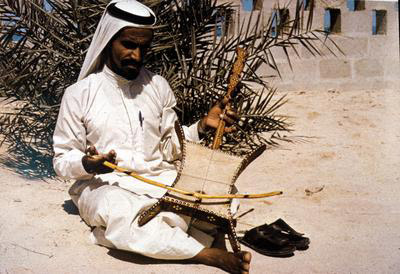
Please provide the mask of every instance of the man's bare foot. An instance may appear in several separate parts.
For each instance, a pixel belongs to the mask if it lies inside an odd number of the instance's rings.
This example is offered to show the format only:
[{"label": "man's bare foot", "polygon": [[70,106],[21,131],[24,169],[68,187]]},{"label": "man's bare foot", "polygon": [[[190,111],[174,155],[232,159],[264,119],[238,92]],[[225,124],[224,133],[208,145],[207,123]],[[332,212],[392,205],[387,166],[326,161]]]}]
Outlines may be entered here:
[{"label": "man's bare foot", "polygon": [[227,250],[225,240],[225,234],[223,233],[217,233],[214,237],[214,241],[211,247],[220,249],[225,250]]},{"label": "man's bare foot", "polygon": [[244,274],[249,273],[251,257],[251,253],[243,251],[239,253],[234,253],[224,250],[216,248],[205,248],[190,260],[192,261],[211,266],[217,267],[230,273],[235,273]]}]

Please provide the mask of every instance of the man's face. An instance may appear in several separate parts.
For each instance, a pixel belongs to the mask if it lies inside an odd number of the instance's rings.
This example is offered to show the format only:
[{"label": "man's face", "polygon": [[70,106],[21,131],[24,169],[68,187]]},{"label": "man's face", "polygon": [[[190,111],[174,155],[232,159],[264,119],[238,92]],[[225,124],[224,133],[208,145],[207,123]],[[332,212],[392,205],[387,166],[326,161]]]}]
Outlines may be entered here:
[{"label": "man's face", "polygon": [[151,29],[135,28],[132,27],[123,29],[116,38],[114,38],[109,46],[108,53],[108,58],[106,63],[109,68],[119,75],[129,80],[135,79],[138,75],[143,64],[143,60],[147,51],[150,46],[153,36],[153,32]]}]

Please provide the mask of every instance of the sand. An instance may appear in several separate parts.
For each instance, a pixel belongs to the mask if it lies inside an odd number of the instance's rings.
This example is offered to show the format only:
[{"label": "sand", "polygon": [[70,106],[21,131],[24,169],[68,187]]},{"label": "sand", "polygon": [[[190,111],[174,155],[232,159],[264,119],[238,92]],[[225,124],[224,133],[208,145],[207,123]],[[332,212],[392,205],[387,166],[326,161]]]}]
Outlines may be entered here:
[{"label": "sand", "polygon": [[[241,218],[237,229],[239,233],[258,225],[282,218],[296,229],[305,233],[311,240],[310,248],[305,251],[296,251],[295,256],[288,258],[274,258],[261,255],[253,251],[251,273],[400,273],[400,203],[400,90],[370,91],[340,91],[330,90],[317,92],[298,92],[289,94],[290,102],[280,111],[290,116],[294,131],[289,134],[294,143],[282,143],[280,147],[266,151],[241,175],[237,183],[238,188],[249,193],[282,190],[284,194],[275,198],[241,201],[241,213],[254,207],[254,211]],[[89,243],[89,229],[80,219],[67,193],[69,183],[57,180],[32,180],[20,175],[16,171],[0,167],[0,273],[224,273],[218,269],[206,266],[154,260],[130,253],[110,250]],[[4,148],[0,148],[0,153],[5,156]]]}]

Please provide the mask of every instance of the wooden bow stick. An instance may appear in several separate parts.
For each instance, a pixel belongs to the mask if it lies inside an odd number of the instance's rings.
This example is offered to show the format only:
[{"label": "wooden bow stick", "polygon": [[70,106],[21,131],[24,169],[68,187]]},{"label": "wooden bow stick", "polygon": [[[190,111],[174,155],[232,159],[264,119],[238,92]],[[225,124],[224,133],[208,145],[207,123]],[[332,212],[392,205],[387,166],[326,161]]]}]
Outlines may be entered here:
[{"label": "wooden bow stick", "polygon": [[244,199],[261,198],[274,196],[282,194],[282,191],[276,191],[267,193],[253,194],[234,194],[214,195],[210,195],[194,192],[192,192],[172,187],[141,176],[133,172],[120,167],[107,161],[102,164],[116,171],[124,173],[141,181],[161,188],[185,195],[202,199],[234,199],[232,198]]},{"label": "wooden bow stick", "polygon": [[[246,58],[247,58],[247,50],[241,47],[238,47],[236,50],[237,56],[230,75],[228,85],[228,89],[226,95],[226,97],[230,100],[232,93],[240,81],[240,76],[243,70]],[[220,117],[219,123],[213,140],[212,149],[218,149],[222,143],[222,139],[224,132],[225,126],[225,122],[223,119],[226,113],[230,106],[230,103],[228,102],[225,106],[222,113]]]}]

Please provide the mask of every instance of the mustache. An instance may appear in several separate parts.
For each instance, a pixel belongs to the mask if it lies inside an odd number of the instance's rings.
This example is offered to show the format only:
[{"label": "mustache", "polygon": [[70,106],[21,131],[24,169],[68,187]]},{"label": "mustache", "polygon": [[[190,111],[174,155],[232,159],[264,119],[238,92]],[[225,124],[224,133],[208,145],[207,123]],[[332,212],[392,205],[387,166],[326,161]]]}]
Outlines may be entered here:
[{"label": "mustache", "polygon": [[139,68],[140,67],[142,66],[142,62],[138,62],[132,59],[123,59],[125,60],[121,60],[121,66],[127,66],[131,65]]}]

